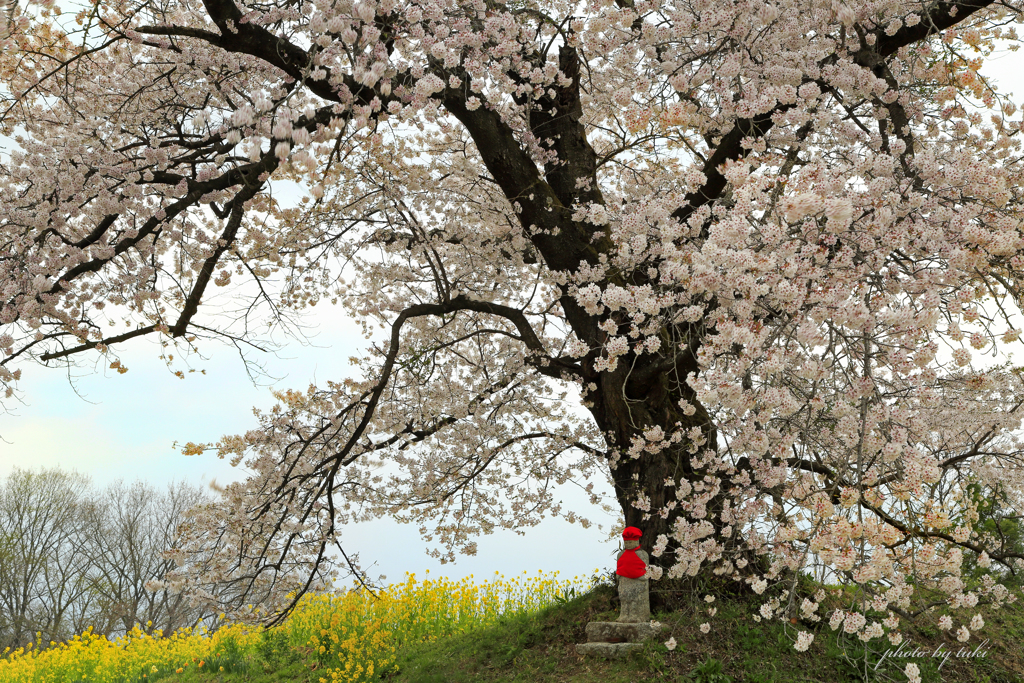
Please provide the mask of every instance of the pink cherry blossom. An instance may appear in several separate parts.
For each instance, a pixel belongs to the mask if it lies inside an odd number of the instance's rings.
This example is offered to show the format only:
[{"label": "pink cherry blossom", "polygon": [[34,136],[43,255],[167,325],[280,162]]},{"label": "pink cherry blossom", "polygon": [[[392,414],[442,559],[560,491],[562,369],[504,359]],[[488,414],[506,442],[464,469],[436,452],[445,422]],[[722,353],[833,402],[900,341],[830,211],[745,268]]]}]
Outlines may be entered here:
[{"label": "pink cherry blossom", "polygon": [[[942,593],[953,611],[1011,599],[994,574],[969,592],[962,565],[1022,569],[1024,560],[979,517],[979,495],[1013,518],[1024,506],[1020,397],[1024,383],[1006,356],[1019,342],[1017,283],[1024,271],[1018,107],[978,70],[993,44],[1014,43],[1021,5],[900,0],[870,5],[818,0],[663,3],[503,4],[381,0],[308,7],[282,2],[171,2],[158,14],[133,0],[106,8],[102,20],[63,25],[47,12],[18,15],[0,48],[0,126],[13,143],[0,155],[0,384],[8,401],[21,397],[21,364],[90,365],[126,372],[116,353],[139,336],[155,335],[181,359],[220,339],[255,366],[278,329],[290,330],[314,306],[341,305],[370,339],[349,376],[277,393],[278,406],[257,413],[250,431],[183,448],[191,456],[213,451],[247,471],[217,502],[194,510],[179,536],[182,565],[163,580],[237,618],[278,620],[301,595],[345,571],[372,585],[344,541],[346,524],[383,516],[415,524],[445,563],[476,551],[475,538],[499,528],[523,530],[550,514],[589,527],[586,511],[563,509],[553,487],[583,480],[596,507],[595,480],[615,488],[619,522],[643,528],[652,579],[740,582],[766,599],[756,619],[795,615],[814,621],[819,600],[798,604],[781,579],[808,570],[865,592],[874,612],[911,610],[924,599],[918,586]],[[898,641],[894,618],[869,622],[864,605],[851,602],[828,623],[862,639]],[[299,187],[295,201],[274,190]]]}]

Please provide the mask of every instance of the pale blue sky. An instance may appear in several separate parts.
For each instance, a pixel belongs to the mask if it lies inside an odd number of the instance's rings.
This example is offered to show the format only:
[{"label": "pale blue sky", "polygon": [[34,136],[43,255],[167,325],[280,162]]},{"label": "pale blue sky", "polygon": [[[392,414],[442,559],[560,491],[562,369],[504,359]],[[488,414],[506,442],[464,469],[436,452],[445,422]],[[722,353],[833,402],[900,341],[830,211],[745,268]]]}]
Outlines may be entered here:
[{"label": "pale blue sky", "polygon": [[[267,409],[274,404],[271,388],[305,390],[310,381],[345,378],[352,371],[348,359],[367,344],[356,324],[346,318],[343,307],[321,302],[304,321],[320,330],[308,346],[292,340],[274,355],[251,356],[264,364],[269,377],[255,387],[235,349],[213,342],[201,347],[209,360],[189,359],[196,371],[179,380],[159,358],[160,348],[155,339],[141,338],[120,347],[119,357],[129,371],[121,375],[102,363],[78,370],[73,389],[65,372],[26,365],[21,385],[25,404],[0,417],[0,477],[14,468],[56,467],[83,472],[100,486],[116,479],[140,479],[156,484],[179,478],[203,485],[239,479],[243,472],[211,453],[187,457],[171,446],[175,442],[215,442],[224,434],[242,433],[257,426],[252,407]],[[346,553],[359,553],[362,565],[374,577],[383,573],[389,582],[400,580],[406,571],[458,578],[472,574],[478,579],[498,571],[506,575],[556,570],[568,577],[611,567],[616,544],[607,540],[607,530],[615,518],[590,504],[576,486],[562,486],[557,498],[606,528],[604,532],[548,518],[521,537],[508,530],[478,539],[478,554],[444,566],[427,556],[416,528],[386,520],[357,525],[344,531]],[[537,557],[545,557],[545,567],[538,566]]]}]

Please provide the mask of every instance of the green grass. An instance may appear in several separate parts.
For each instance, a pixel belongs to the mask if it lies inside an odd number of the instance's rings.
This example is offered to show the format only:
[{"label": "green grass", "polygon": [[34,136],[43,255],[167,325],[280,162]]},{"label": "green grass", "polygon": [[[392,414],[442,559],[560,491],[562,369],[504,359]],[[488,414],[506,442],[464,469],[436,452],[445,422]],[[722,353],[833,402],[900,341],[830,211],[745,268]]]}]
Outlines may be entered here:
[{"label": "green grass", "polygon": [[[794,683],[798,681],[836,683],[870,680],[906,680],[899,670],[908,660],[919,664],[923,681],[956,681],[984,683],[1024,683],[1024,609],[1016,605],[986,616],[985,635],[994,643],[985,660],[949,659],[939,673],[936,659],[901,660],[899,668],[883,663],[878,670],[883,676],[862,673],[876,663],[880,653],[865,655],[861,641],[841,641],[825,622],[799,624],[798,629],[815,632],[815,641],[805,654],[792,648],[796,627],[779,621],[754,623],[751,618],[763,600],[755,596],[716,599],[717,616],[707,619],[705,602],[696,600],[676,613],[654,615],[665,627],[665,636],[621,661],[578,657],[573,644],[585,641],[584,625],[590,621],[614,620],[618,615],[615,591],[605,585],[576,600],[504,622],[494,627],[423,646],[410,647],[398,653],[398,673],[385,678],[390,683],[487,683],[500,681],[548,683],[634,683],[638,681],[713,683]],[[940,644],[955,651],[962,647],[955,639],[927,626],[938,618],[936,613],[905,633],[911,641],[933,651]],[[661,644],[671,634],[678,644],[671,653]],[[703,635],[698,625],[709,620],[713,630]]]},{"label": "green grass", "polygon": [[[493,626],[399,650],[397,663],[380,677],[386,683],[635,683],[645,681],[689,683],[841,683],[868,680],[906,680],[898,668],[890,665],[878,667],[885,676],[864,675],[878,660],[879,652],[865,652],[861,642],[851,638],[841,642],[826,622],[793,624],[778,621],[754,623],[751,618],[763,599],[757,596],[719,597],[714,603],[719,613],[709,621],[704,601],[683,601],[680,611],[654,616],[665,625],[664,636],[620,661],[577,656],[574,645],[585,641],[586,622],[614,620],[618,614],[617,597],[613,588],[603,585],[585,594],[531,614],[505,618]],[[246,656],[226,652],[222,661],[210,661],[201,673],[195,670],[148,679],[176,683],[318,683],[323,673],[311,651],[291,648],[272,632],[265,634],[257,652]],[[986,659],[951,659],[938,672],[937,660],[916,659],[925,682],[944,681],[987,683],[1024,683],[1024,607],[1011,606],[995,613],[984,613],[987,624],[983,635],[993,642]],[[961,647],[952,636],[933,627],[939,615],[934,612],[904,633],[915,644],[934,650],[940,644],[955,651]],[[807,653],[796,652],[791,645],[797,629],[813,631],[815,639]],[[678,643],[671,653],[661,643],[671,635]],[[713,627],[709,634],[701,633],[698,626],[708,620]]]}]

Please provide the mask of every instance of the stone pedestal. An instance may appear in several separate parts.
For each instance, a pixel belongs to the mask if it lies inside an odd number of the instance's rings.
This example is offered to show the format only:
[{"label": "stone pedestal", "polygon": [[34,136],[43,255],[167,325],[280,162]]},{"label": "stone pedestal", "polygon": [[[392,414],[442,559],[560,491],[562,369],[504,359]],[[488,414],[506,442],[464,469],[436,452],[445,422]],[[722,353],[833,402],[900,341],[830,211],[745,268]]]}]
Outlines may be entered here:
[{"label": "stone pedestal", "polygon": [[626,656],[629,652],[643,647],[642,641],[649,640],[655,638],[661,629],[661,625],[652,625],[649,621],[645,623],[602,622],[591,622],[586,625],[587,643],[575,644],[576,652],[581,655],[591,655],[609,658],[618,658]]},{"label": "stone pedestal", "polygon": [[586,625],[586,633],[588,642],[604,642],[608,643],[637,642],[654,638],[661,629],[661,625],[655,626],[649,621],[644,623],[598,622],[591,622]]},{"label": "stone pedestal", "polygon": [[631,651],[642,648],[642,644],[638,643],[586,643],[574,645],[578,655],[585,655],[597,656],[609,659],[616,659],[624,657]]}]

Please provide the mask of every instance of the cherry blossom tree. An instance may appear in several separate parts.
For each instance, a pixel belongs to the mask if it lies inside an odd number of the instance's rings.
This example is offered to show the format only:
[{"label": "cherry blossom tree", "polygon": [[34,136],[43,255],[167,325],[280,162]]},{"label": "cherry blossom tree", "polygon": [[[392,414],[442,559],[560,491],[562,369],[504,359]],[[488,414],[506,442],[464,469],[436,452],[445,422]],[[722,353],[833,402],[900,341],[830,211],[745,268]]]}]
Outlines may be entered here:
[{"label": "cherry blossom tree", "polygon": [[[158,335],[181,356],[216,338],[253,353],[262,346],[259,322],[283,324],[316,304],[339,303],[382,340],[356,361],[357,378],[284,392],[251,432],[185,448],[186,455],[214,449],[251,472],[214,502],[195,509],[166,581],[237,616],[277,620],[302,591],[324,584],[334,548],[358,572],[340,543],[345,523],[384,515],[417,524],[443,560],[474,551],[477,535],[535,525],[547,513],[588,525],[589,519],[554,502],[553,484],[610,479],[625,523],[643,528],[653,578],[669,583],[697,576],[768,593],[761,615],[817,621],[820,598],[799,600],[793,586],[801,570],[858,585],[858,603],[830,618],[847,633],[899,642],[898,621],[918,611],[925,591],[939,591],[968,618],[977,602],[1010,599],[998,577],[1022,569],[1019,548],[979,521],[979,501],[993,497],[1011,516],[1021,509],[1021,378],[1003,352],[1015,344],[1022,267],[1020,122],[1014,105],[978,72],[983,59],[1000,45],[1015,46],[1020,1],[808,0],[665,1],[455,0],[99,1],[70,19],[48,0],[17,8],[2,47],[3,131],[15,140],[0,174],[1,380],[11,397],[23,362],[61,365],[99,357],[121,372],[118,349],[137,336]],[[965,583],[960,567],[966,557],[994,570],[978,585]],[[302,201],[282,202],[276,180],[302,187]]]}]

